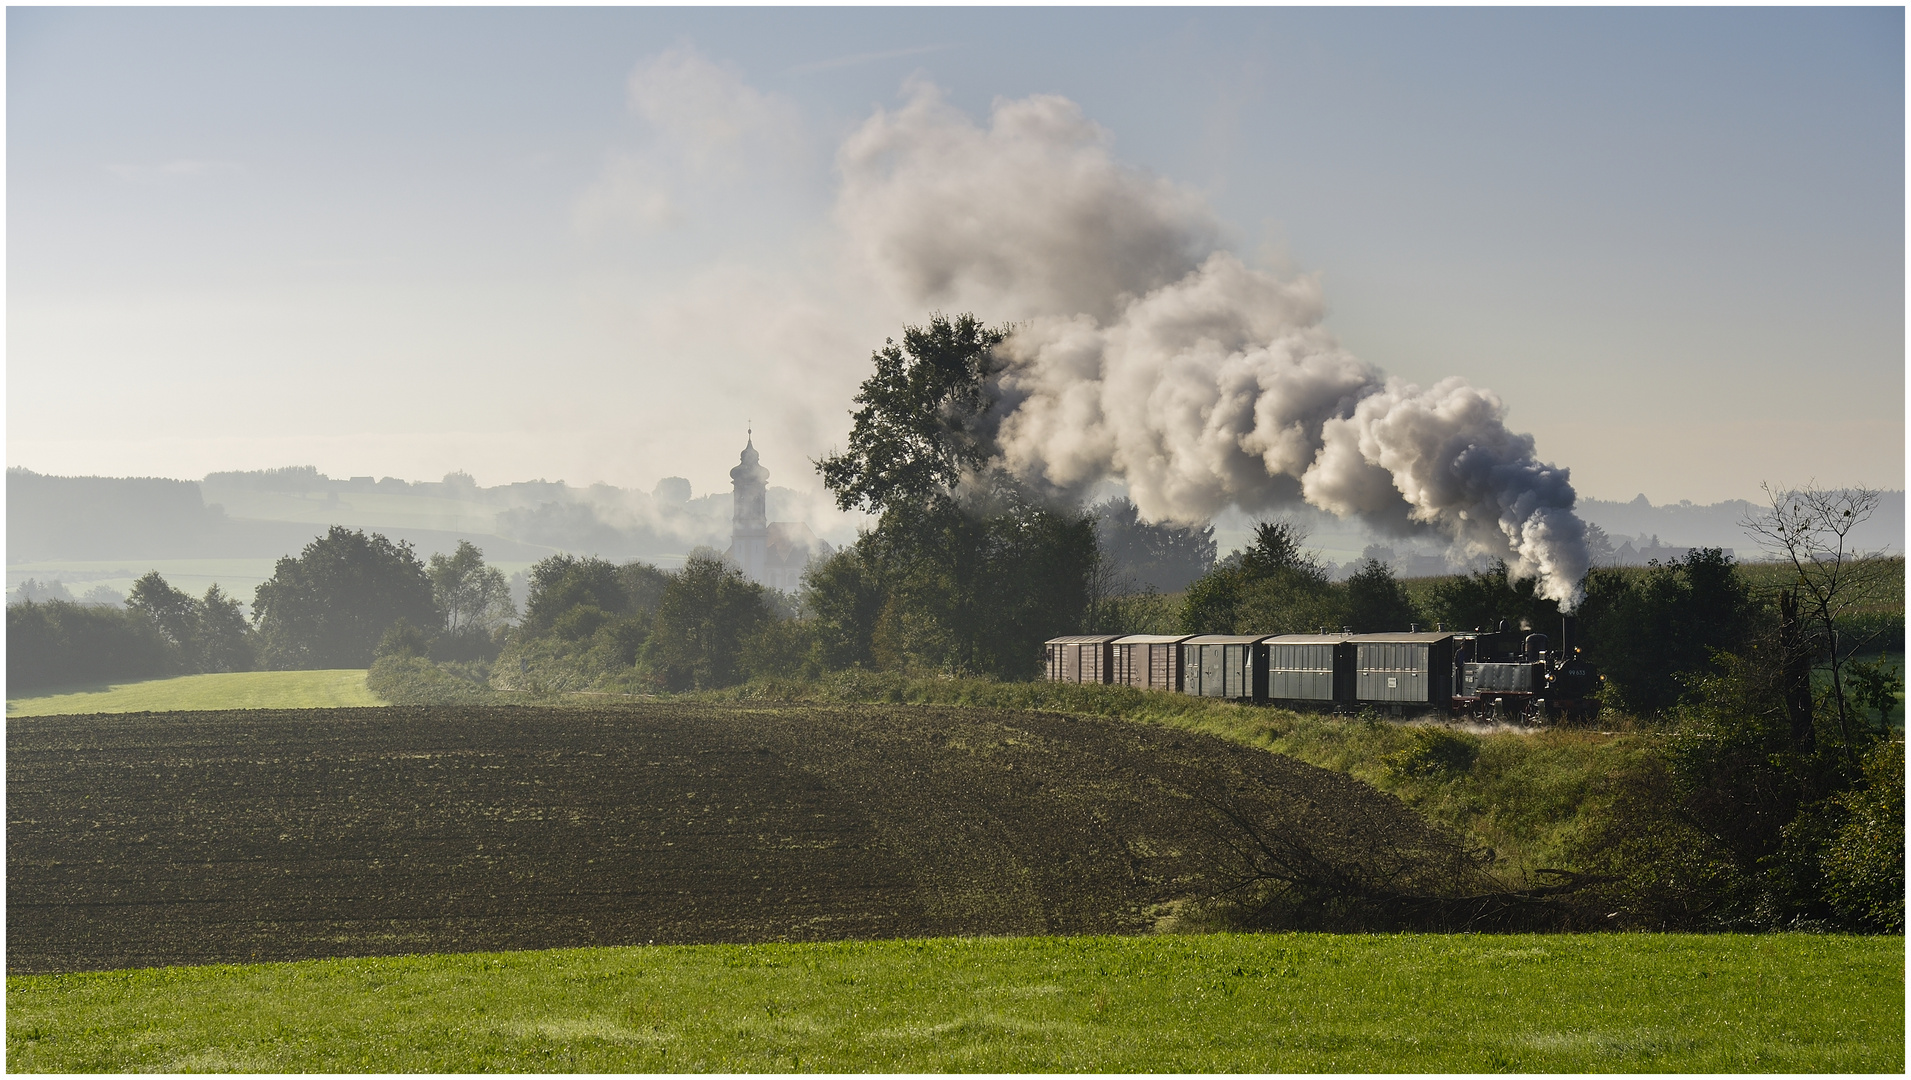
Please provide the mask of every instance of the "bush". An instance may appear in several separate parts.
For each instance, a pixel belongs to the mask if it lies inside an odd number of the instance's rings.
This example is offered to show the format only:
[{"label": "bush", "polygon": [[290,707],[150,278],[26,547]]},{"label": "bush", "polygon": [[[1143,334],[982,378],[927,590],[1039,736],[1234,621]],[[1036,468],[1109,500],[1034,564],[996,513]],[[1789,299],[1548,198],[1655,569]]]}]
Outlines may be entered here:
[{"label": "bush", "polygon": [[440,633],[430,641],[429,657],[436,662],[493,662],[499,657],[508,629],[503,627],[488,631],[480,627],[468,627]]},{"label": "bush", "polygon": [[739,670],[745,679],[817,678],[826,670],[823,660],[823,648],[818,627],[813,621],[804,619],[773,619],[763,624],[742,641]]},{"label": "bush", "polygon": [[1844,818],[1824,848],[1821,857],[1825,895],[1836,912],[1851,925],[1887,933],[1903,933],[1905,922],[1905,777],[1904,742],[1894,739],[1879,742],[1864,760],[1864,786],[1841,793],[1832,800]]},{"label": "bush", "polygon": [[1479,739],[1444,727],[1426,726],[1409,729],[1407,746],[1383,758],[1383,765],[1397,777],[1422,777],[1463,774],[1470,770],[1479,752]]},{"label": "bush", "polygon": [[7,606],[7,691],[10,696],[31,691],[112,681],[145,679],[177,674],[184,669],[181,652],[148,616],[129,610],[55,602],[41,604],[31,603]]},{"label": "bush", "polygon": [[486,666],[482,664],[460,663],[434,664],[423,656],[391,653],[382,656],[373,663],[367,678],[367,686],[375,694],[392,704],[405,705],[443,704],[483,704],[493,702],[496,697],[488,687]]},{"label": "bush", "polygon": [[[494,689],[526,692],[536,695],[583,692],[603,689],[613,682],[628,684],[634,679],[648,689],[657,681],[632,665],[642,644],[641,624],[621,621],[603,625],[591,637],[572,642],[552,636],[541,637],[515,636],[490,666],[490,684]],[[633,650],[632,640],[637,640],[639,648]]]},{"label": "bush", "polygon": [[395,657],[406,658],[422,658],[427,656],[429,651],[429,640],[424,631],[402,617],[383,634],[375,652],[375,658]]},{"label": "bush", "polygon": [[1714,929],[1752,908],[1751,884],[1729,849],[1686,815],[1674,777],[1658,757],[1644,757],[1602,780],[1580,830],[1567,846],[1568,865],[1594,879],[1586,897],[1604,929],[1668,931]]}]

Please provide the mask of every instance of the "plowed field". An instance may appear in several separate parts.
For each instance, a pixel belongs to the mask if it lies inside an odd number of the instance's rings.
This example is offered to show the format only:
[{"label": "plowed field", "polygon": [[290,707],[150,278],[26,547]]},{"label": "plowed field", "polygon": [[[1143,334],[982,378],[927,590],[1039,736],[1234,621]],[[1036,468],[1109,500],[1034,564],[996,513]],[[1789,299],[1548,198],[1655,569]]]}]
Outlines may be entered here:
[{"label": "plowed field", "polygon": [[736,708],[665,703],[588,709],[411,708],[127,714],[10,719],[7,724],[7,959],[14,974],[176,964],[604,944],[820,940],[924,935],[1131,932],[1152,924],[1151,905],[1213,891],[1240,872],[1245,826],[1306,839],[1311,852],[1353,851],[1376,835],[1444,842],[1396,801],[1340,774],[1192,733],[1037,713],[916,707]]}]

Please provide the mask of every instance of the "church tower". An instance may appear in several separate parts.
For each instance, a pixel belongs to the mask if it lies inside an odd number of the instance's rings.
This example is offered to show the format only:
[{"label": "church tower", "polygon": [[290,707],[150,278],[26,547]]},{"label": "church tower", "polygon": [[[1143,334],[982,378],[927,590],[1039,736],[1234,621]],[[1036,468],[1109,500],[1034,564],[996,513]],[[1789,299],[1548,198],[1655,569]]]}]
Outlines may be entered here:
[{"label": "church tower", "polygon": [[767,486],[768,472],[761,464],[751,436],[740,456],[740,464],[729,472],[733,481],[733,534],[729,555],[751,581],[765,581],[769,530],[767,518]]}]

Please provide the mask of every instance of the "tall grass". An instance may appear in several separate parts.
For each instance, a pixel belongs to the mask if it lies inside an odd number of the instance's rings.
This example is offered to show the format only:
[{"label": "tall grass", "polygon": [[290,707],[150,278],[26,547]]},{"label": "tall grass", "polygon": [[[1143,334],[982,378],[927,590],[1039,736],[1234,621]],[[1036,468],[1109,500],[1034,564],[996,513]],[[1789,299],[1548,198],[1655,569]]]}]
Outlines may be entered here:
[{"label": "tall grass", "polygon": [[1284,754],[1362,779],[1495,852],[1497,870],[1515,877],[1561,865],[1565,847],[1588,816],[1611,800],[1611,782],[1652,753],[1656,735],[1624,731],[1463,726],[1442,735],[1464,749],[1443,759],[1425,762],[1429,728],[1366,715],[1339,716],[1233,703],[1129,687],[931,677],[852,671],[813,680],[760,680],[738,687],[692,695],[703,700],[922,704],[1046,710],[1177,727]]}]

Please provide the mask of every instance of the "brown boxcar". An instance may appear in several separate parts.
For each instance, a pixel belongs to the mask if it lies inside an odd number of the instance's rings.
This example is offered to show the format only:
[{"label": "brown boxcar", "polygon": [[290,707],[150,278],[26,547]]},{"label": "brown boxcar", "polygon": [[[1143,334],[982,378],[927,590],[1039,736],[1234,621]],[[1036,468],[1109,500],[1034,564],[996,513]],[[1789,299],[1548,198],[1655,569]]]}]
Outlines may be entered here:
[{"label": "brown boxcar", "polygon": [[1113,642],[1113,683],[1141,688],[1179,692],[1182,688],[1182,660],[1180,646],[1190,635],[1128,635]]},{"label": "brown boxcar", "polygon": [[1109,683],[1113,672],[1112,644],[1121,635],[1073,635],[1049,639],[1045,644],[1045,673],[1048,681],[1076,683]]}]

